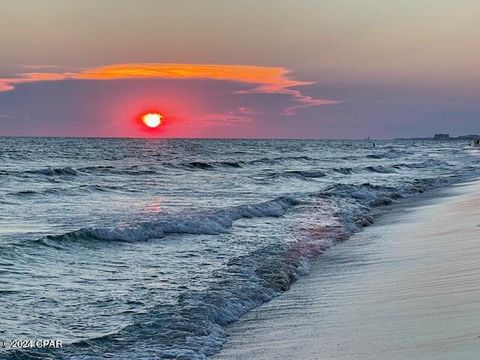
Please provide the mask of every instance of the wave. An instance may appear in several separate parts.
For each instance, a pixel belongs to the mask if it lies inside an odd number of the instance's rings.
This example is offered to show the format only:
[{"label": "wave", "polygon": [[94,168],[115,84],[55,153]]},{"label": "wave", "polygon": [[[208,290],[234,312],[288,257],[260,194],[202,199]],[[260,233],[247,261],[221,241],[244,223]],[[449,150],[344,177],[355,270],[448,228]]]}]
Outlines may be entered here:
[{"label": "wave", "polygon": [[434,159],[428,159],[422,162],[409,164],[409,167],[414,168],[419,168],[438,167],[447,167],[452,165],[446,161],[442,160]]},{"label": "wave", "polygon": [[252,309],[288,290],[299,277],[308,273],[308,263],[310,259],[324,252],[337,240],[344,240],[347,236],[340,225],[319,226],[315,235],[300,239],[292,244],[278,244],[265,247],[246,255],[233,258],[223,268],[216,271],[213,277],[220,280],[211,282],[205,290],[190,290],[181,292],[175,305],[165,304],[154,306],[144,313],[134,315],[132,324],[114,333],[97,338],[76,342],[61,350],[63,358],[72,359],[95,357],[99,349],[115,353],[118,358],[156,358],[203,359],[217,352],[225,341],[226,335],[223,327],[237,320]]},{"label": "wave", "polygon": [[[61,353],[65,359],[73,359],[95,357],[100,348],[102,354],[106,349],[120,358],[166,358],[203,359],[219,351],[226,338],[224,326],[237,320],[254,308],[288,290],[297,279],[308,272],[310,260],[322,253],[336,242],[346,240],[352,232],[371,224],[373,220],[368,214],[369,208],[365,204],[383,196],[395,197],[396,188],[365,183],[360,185],[346,184],[338,184],[330,187],[318,194],[321,203],[338,210],[332,216],[339,220],[328,225],[319,225],[299,237],[295,242],[270,245],[243,256],[233,258],[222,268],[216,271],[213,278],[205,290],[187,290],[181,293],[175,304],[163,304],[152,307],[144,313],[134,315],[132,324],[114,333],[97,338],[76,342],[64,348]],[[228,208],[199,216],[189,216],[187,222],[180,221],[172,231],[192,232],[191,227],[198,233],[205,231],[198,228],[198,220],[209,225],[206,231],[210,233],[223,232],[237,219],[244,217],[271,216],[280,216],[293,206],[300,204],[298,200],[287,198],[280,198],[262,203]],[[147,225],[141,224],[142,234],[139,239],[145,238],[145,230],[156,236],[159,229],[161,234],[166,234],[165,222]],[[133,232],[129,228],[128,239],[132,239]],[[103,239],[105,234],[94,233]],[[112,239],[110,231],[106,238]],[[67,240],[63,237],[56,240]],[[211,228],[212,220],[215,226]],[[334,195],[334,199],[327,198]],[[140,340],[142,346],[138,346]]]},{"label": "wave", "polygon": [[[365,158],[372,159],[383,159],[390,158],[390,159],[403,156],[411,155],[412,153],[404,149],[401,149],[393,147],[386,147],[382,149],[378,149],[378,152],[371,153],[364,155]],[[356,158],[361,157],[363,156],[346,156],[342,158],[348,160],[358,159]]]},{"label": "wave", "polygon": [[158,173],[154,168],[142,166],[134,165],[126,168],[116,169],[112,169],[111,172],[115,174],[128,175],[153,175]]},{"label": "wave", "polygon": [[307,180],[318,178],[321,178],[327,176],[326,172],[315,170],[308,171],[306,170],[289,170],[291,171],[287,171],[275,173],[269,173],[265,175],[265,177],[270,178],[293,178],[291,177]]},{"label": "wave", "polygon": [[345,175],[357,174],[360,173],[364,172],[371,173],[378,173],[383,174],[394,173],[396,169],[395,168],[390,166],[377,165],[373,166],[374,165],[371,166],[354,168],[350,167],[334,168],[330,170],[334,172],[335,173],[339,173]]},{"label": "wave", "polygon": [[[287,290],[298,277],[308,272],[309,260],[319,255],[336,242],[345,240],[354,232],[374,222],[369,213],[372,206],[386,205],[414,191],[412,187],[398,188],[367,183],[359,184],[335,184],[315,194],[308,195],[333,211],[332,218],[337,220],[328,225],[319,225],[312,231],[300,236],[295,242],[270,245],[248,254],[230,259],[226,265],[214,273],[213,280],[202,290],[188,289],[181,293],[176,304],[161,304],[151,307],[144,313],[133,315],[133,323],[117,332],[100,337],[73,343],[61,350],[62,359],[94,358],[107,350],[120,358],[166,358],[203,359],[219,351],[226,338],[224,326],[237,320],[251,310]],[[100,240],[140,241],[178,233],[201,234],[216,234],[227,232],[234,222],[242,218],[269,217],[279,217],[297,205],[310,203],[289,197],[281,197],[273,200],[255,204],[235,206],[213,211],[167,216],[158,221],[140,223],[134,226],[103,229],[84,229],[56,236],[51,236],[41,239],[41,243],[60,250],[71,241]],[[433,182],[418,180],[414,184],[427,186]],[[48,349],[40,351],[50,354]]]},{"label": "wave", "polygon": [[317,170],[305,171],[297,170],[294,170],[286,172],[286,174],[297,175],[306,178],[319,178],[327,176],[328,175],[324,172]]},{"label": "wave", "polygon": [[405,163],[401,163],[392,165],[392,167],[397,169],[406,168],[418,169],[436,167],[449,167],[453,165],[449,163],[449,162],[441,160],[433,159],[428,159],[426,160],[421,162]]},{"label": "wave", "polygon": [[50,167],[38,169],[13,172],[8,172],[0,173],[0,175],[20,175],[27,174],[40,175],[49,177],[62,176],[72,176],[96,174],[109,174],[132,175],[142,175],[155,174],[158,172],[153,169],[135,165],[124,168],[117,168],[113,166],[104,166],[100,165],[98,166],[93,166],[81,167],[76,169],[71,167],[62,167],[56,168]]},{"label": "wave", "polygon": [[281,197],[276,199],[256,204],[252,204],[236,206],[213,211],[198,212],[198,213],[164,216],[160,220],[148,222],[143,222],[129,226],[106,228],[86,228],[58,235],[50,235],[37,241],[47,244],[52,241],[58,242],[90,240],[111,241],[144,241],[150,239],[161,238],[169,234],[204,234],[213,235],[227,232],[234,222],[242,218],[267,217],[278,217],[284,215],[287,210],[299,203],[297,200],[287,197]]},{"label": "wave", "polygon": [[405,168],[418,169],[436,167],[447,167],[452,165],[446,161],[434,159],[428,159],[422,162],[404,163],[400,163],[386,166],[384,165],[373,165],[362,168],[351,168],[347,167],[341,168],[334,168],[333,171],[339,173],[346,175],[349,175],[353,173],[364,172],[370,172],[374,173],[387,174],[394,173],[398,170]]},{"label": "wave", "polygon": [[353,184],[337,184],[330,187],[320,194],[320,196],[334,196],[349,200],[352,199],[357,202],[357,206],[353,206],[347,201],[341,201],[339,208],[339,215],[341,212],[343,221],[351,227],[356,224],[363,226],[371,224],[369,216],[365,217],[372,207],[384,206],[391,204],[395,201],[409,195],[409,193],[413,193],[417,192],[412,187],[404,190],[393,187],[375,185],[368,183],[364,183],[359,185]]},{"label": "wave", "polygon": [[216,163],[221,165],[221,166],[237,168],[241,168],[242,167],[241,162],[229,161],[221,161],[223,162],[218,162]]},{"label": "wave", "polygon": [[373,184],[369,183],[355,184],[348,184],[338,183],[327,188],[323,193],[328,194],[340,195],[357,199],[374,198],[380,195],[387,194],[398,194],[400,190],[394,187]]},{"label": "wave", "polygon": [[[214,235],[228,232],[234,222],[242,218],[279,217],[283,215],[291,208],[302,203],[301,199],[283,196],[272,200],[254,204],[249,204],[229,207],[217,210],[208,210],[172,215],[163,215],[157,220],[146,222],[141,222],[127,226],[118,226],[102,228],[84,228],[74,231],[58,235],[49,235],[36,241],[44,243],[92,240],[107,241],[141,241],[162,238],[170,234],[199,234]],[[396,188],[365,183],[359,185],[338,183],[325,189],[314,195],[319,197],[332,196],[341,197],[358,202],[358,205],[368,207],[390,204],[393,200],[402,198],[400,190]],[[425,185],[422,181],[415,182],[408,190],[414,192],[422,192]],[[104,192],[103,188],[91,187],[89,186],[85,188]],[[349,208],[344,204],[338,204],[342,207]],[[316,173],[309,175],[324,176]],[[32,194],[28,190],[26,194]]]},{"label": "wave", "polygon": [[262,164],[271,165],[280,163],[284,161],[317,161],[318,159],[308,156],[284,156],[280,157],[264,158],[250,160],[245,162],[246,163],[251,165],[258,164]]},{"label": "wave", "polygon": [[8,193],[7,195],[12,196],[21,197],[36,196],[56,194],[67,195],[76,195],[84,193],[108,192],[121,191],[127,191],[132,192],[133,190],[124,188],[117,186],[110,186],[90,184],[86,184],[84,185],[75,186],[64,188],[59,187],[37,190],[22,190],[15,192]]},{"label": "wave", "polygon": [[214,165],[209,163],[203,162],[190,162],[182,165],[185,167],[195,169],[211,169],[215,166]]},{"label": "wave", "polygon": [[183,163],[179,165],[175,165],[171,164],[173,166],[181,167],[191,169],[200,169],[204,170],[208,169],[212,169],[216,167],[220,167],[241,168],[242,166],[242,162],[228,161],[218,161],[210,162],[195,161],[191,162]]},{"label": "wave", "polygon": [[66,167],[58,168],[47,167],[47,168],[38,169],[34,170],[29,170],[25,171],[25,173],[32,174],[50,176],[74,176],[79,174],[78,171],[70,167]]},{"label": "wave", "polygon": [[77,169],[81,172],[92,173],[97,173],[110,172],[113,170],[115,170],[115,167],[113,166],[99,165],[95,166],[90,166],[84,167]]},{"label": "wave", "polygon": [[386,174],[395,172],[396,171],[392,168],[387,166],[379,165],[375,165],[377,166],[369,166],[365,168],[365,170],[376,173],[379,173]]},{"label": "wave", "polygon": [[[109,165],[94,165],[75,168],[69,166],[65,167],[49,167],[37,169],[18,171],[12,172],[5,170],[0,170],[0,176],[23,176],[24,174],[37,175],[48,177],[65,177],[96,174],[134,175],[150,175],[161,174],[160,170],[155,168],[135,165],[127,167],[117,167]],[[257,164],[261,163],[266,164],[272,164],[287,160],[295,160],[310,161],[316,159],[306,156],[286,156],[288,157],[265,158],[241,161],[193,161],[176,163],[172,162],[161,162],[157,165],[188,170],[211,170],[217,168],[241,168],[245,166]],[[296,173],[307,178],[321,177],[319,175],[306,171],[292,171],[292,174]]]},{"label": "wave", "polygon": [[202,161],[194,161],[185,163],[177,164],[166,164],[171,166],[205,170],[220,167],[241,168],[245,166],[251,165],[262,164],[270,165],[278,163],[284,161],[292,160],[297,161],[311,161],[317,159],[307,156],[288,156],[284,157],[264,158],[250,160],[234,161],[212,161],[208,162]]},{"label": "wave", "polygon": [[[117,168],[113,166],[100,165],[88,166],[75,169],[71,167],[49,167],[37,169],[13,172],[2,170],[0,172],[0,176],[17,175],[27,174],[40,175],[49,177],[62,176],[72,176],[94,174],[102,173],[107,174],[132,175],[152,175],[160,173],[155,169],[135,165],[124,168]],[[193,161],[182,163],[170,163],[172,162],[160,163],[159,165],[190,170],[209,170],[220,167],[231,168],[241,168],[246,165],[250,165],[260,163],[271,164],[286,160],[315,160],[307,156],[291,156],[289,157],[265,158],[248,161]]]},{"label": "wave", "polygon": [[428,159],[421,162],[403,163],[399,163],[391,165],[373,165],[360,168],[345,167],[341,168],[334,168],[329,171],[331,171],[345,175],[349,175],[357,173],[366,172],[384,174],[388,174],[397,172],[397,170],[406,169],[419,169],[437,167],[448,167],[453,166],[446,161],[433,159]]},{"label": "wave", "polygon": [[348,167],[345,167],[341,168],[334,168],[333,171],[344,175],[349,175],[353,173],[353,168]]}]

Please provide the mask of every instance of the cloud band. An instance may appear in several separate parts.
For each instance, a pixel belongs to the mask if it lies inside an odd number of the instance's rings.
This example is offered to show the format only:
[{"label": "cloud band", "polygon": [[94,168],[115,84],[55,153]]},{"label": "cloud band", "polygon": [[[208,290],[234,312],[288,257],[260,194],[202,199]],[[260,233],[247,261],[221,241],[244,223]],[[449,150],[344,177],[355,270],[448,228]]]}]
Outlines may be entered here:
[{"label": "cloud band", "polygon": [[[295,88],[312,84],[313,82],[295,80],[289,77],[290,71],[283,67],[250,66],[244,65],[193,64],[158,63],[131,63],[127,64],[118,64],[82,69],[78,71],[68,72],[55,71],[47,72],[23,72],[12,78],[0,78],[0,91],[11,91],[18,84],[47,81],[78,80],[103,80],[126,79],[204,79],[230,81],[235,81],[253,85],[252,89],[239,91],[239,93],[249,94],[258,93],[281,94],[289,96],[298,104],[285,108],[285,114],[292,115],[296,109],[312,106],[318,106],[339,103],[335,100],[317,99],[303,94]],[[36,66],[24,66],[28,69],[36,69]],[[52,69],[59,70],[55,67],[48,67]]]}]

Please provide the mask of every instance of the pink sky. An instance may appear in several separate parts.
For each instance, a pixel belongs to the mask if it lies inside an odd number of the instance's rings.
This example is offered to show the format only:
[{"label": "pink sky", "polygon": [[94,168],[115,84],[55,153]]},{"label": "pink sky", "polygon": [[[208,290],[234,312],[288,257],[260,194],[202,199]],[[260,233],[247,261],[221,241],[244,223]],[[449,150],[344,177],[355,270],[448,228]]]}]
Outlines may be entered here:
[{"label": "pink sky", "polygon": [[[479,132],[480,106],[478,102],[478,57],[480,45],[476,38],[480,28],[480,4],[469,0],[452,2],[432,0],[393,2],[374,0],[355,2],[344,0],[322,2],[307,0],[296,2],[261,1],[177,1],[149,0],[104,2],[92,1],[21,0],[2,4],[0,14],[0,42],[3,48],[0,63],[0,135],[207,137],[356,138],[367,137],[425,136],[437,132],[449,132],[456,134]],[[154,132],[142,129],[136,120],[141,113],[150,110],[160,111],[166,117],[163,125]]]}]

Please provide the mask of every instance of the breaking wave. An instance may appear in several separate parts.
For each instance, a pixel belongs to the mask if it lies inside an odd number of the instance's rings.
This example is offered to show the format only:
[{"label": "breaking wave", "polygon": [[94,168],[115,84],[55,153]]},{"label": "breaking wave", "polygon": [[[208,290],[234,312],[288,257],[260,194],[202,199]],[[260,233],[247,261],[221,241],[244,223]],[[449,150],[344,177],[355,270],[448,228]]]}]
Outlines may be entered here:
[{"label": "breaking wave", "polygon": [[[204,359],[218,351],[225,340],[224,326],[237,320],[247,312],[287,290],[302,275],[308,273],[309,259],[316,257],[336,242],[345,240],[354,232],[374,222],[369,212],[372,207],[386,205],[414,191],[406,187],[404,195],[400,194],[401,189],[366,183],[361,184],[335,184],[318,193],[297,199],[289,197],[283,197],[261,203],[231,207],[218,210],[166,217],[154,222],[140,223],[134,226],[103,229],[84,229],[56,236],[48,236],[39,240],[43,245],[52,246],[60,249],[71,241],[79,242],[91,240],[100,241],[140,241],[158,238],[171,234],[218,234],[227,232],[235,221],[244,218],[267,217],[280,217],[298,205],[315,203],[331,212],[330,219],[337,219],[329,225],[319,224],[314,231],[299,238],[295,242],[270,245],[243,256],[231,258],[224,268],[219,269],[213,276],[219,281],[211,281],[206,289],[183,291],[175,305],[162,304],[149,309],[146,313],[134,315],[132,324],[114,333],[97,338],[76,342],[62,350],[62,357],[68,359],[95,358],[98,350],[113,352],[119,359],[136,358],[161,358]],[[38,353],[48,353],[47,349]]]},{"label": "breaking wave", "polygon": [[163,216],[160,220],[149,222],[144,222],[129,226],[106,228],[86,228],[64,234],[47,236],[39,240],[46,244],[52,241],[58,242],[69,241],[95,240],[108,241],[144,241],[150,239],[161,238],[169,234],[219,234],[227,232],[234,222],[242,218],[267,217],[278,217],[284,215],[288,209],[298,204],[297,200],[287,197],[282,197],[277,199],[261,203],[236,206],[213,211],[207,211],[181,215]]}]

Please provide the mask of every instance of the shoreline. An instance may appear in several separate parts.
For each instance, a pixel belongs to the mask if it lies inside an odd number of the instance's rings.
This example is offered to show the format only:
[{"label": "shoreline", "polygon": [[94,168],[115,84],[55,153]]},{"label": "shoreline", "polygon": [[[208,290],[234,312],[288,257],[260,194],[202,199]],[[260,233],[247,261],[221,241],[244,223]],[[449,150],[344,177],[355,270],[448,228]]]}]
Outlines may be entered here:
[{"label": "shoreline", "polygon": [[480,244],[476,240],[480,234],[480,181],[477,180],[436,190],[394,205],[375,214],[376,223],[326,251],[312,266],[309,276],[300,278],[289,291],[250,312],[237,322],[225,328],[229,336],[222,350],[212,359],[328,359],[381,359],[386,356],[390,359],[476,359],[480,354],[480,332],[476,326],[480,321],[480,306],[474,302],[480,295],[480,266],[476,265],[480,251]]}]

